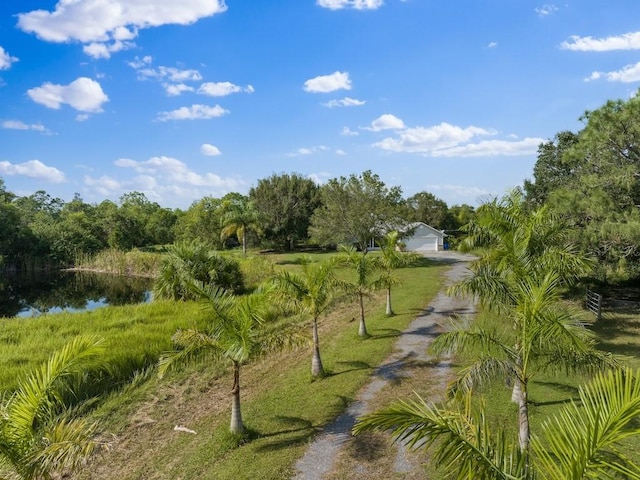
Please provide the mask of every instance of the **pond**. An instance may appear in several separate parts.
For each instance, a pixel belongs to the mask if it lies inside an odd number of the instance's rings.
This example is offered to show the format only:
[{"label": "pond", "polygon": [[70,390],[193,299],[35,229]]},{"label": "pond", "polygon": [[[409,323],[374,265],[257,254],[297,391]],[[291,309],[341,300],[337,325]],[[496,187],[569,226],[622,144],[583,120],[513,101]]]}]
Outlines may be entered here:
[{"label": "pond", "polygon": [[54,313],[64,311],[77,311],[92,310],[102,306],[131,304],[148,302],[151,298],[151,289],[153,280],[145,278],[129,277],[81,272],[58,271],[50,272],[39,271],[19,274],[0,273],[0,317],[26,317],[37,316],[44,313]]}]

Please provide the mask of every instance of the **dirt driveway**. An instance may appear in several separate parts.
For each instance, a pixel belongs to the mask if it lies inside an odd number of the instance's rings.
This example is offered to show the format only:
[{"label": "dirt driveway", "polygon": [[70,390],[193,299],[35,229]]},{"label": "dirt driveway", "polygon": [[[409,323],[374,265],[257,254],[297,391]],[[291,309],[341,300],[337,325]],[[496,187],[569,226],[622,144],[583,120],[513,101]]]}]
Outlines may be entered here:
[{"label": "dirt driveway", "polygon": [[[474,257],[452,251],[424,253],[426,257],[435,261],[450,264],[451,268],[445,274],[445,285],[422,314],[415,319],[397,340],[394,353],[381,365],[375,370],[371,381],[361,392],[357,400],[350,405],[346,411],[324,429],[310,445],[305,455],[297,462],[295,480],[321,480],[329,475],[341,450],[351,438],[350,432],[357,417],[370,411],[369,406],[384,387],[396,378],[407,373],[402,371],[409,361],[425,361],[429,360],[426,350],[430,342],[438,333],[438,325],[445,323],[450,316],[456,314],[473,314],[475,310],[472,302],[466,299],[450,297],[446,294],[446,287],[460,280],[470,273],[466,265]],[[419,478],[421,473],[419,466],[409,460],[403,447],[399,444],[394,469],[399,478]],[[350,472],[349,479],[363,479],[374,478],[364,465],[358,465],[357,470]],[[446,370],[448,365],[444,362],[441,366]]]}]

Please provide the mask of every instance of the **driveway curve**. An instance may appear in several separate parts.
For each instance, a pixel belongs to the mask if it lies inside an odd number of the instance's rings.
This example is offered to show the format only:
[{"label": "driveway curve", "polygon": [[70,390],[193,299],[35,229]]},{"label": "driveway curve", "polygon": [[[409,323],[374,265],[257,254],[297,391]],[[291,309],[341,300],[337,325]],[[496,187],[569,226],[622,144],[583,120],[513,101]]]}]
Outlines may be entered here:
[{"label": "driveway curve", "polygon": [[[369,412],[368,407],[375,397],[388,383],[402,374],[402,370],[409,360],[427,361],[429,358],[426,352],[428,346],[437,333],[438,325],[444,323],[451,315],[475,314],[475,306],[471,300],[447,296],[445,288],[469,275],[468,264],[474,257],[456,252],[446,251],[424,253],[424,256],[437,262],[450,264],[451,268],[445,272],[445,285],[430,304],[408,327],[398,338],[393,354],[374,371],[371,382],[363,388],[356,400],[318,435],[310,445],[305,454],[296,464],[296,473],[293,480],[321,480],[332,470],[336,457],[345,443],[351,438],[351,430],[357,417]],[[400,444],[395,467],[399,474],[406,473],[414,468],[406,459],[404,448]],[[442,366],[447,367],[446,361]]]}]

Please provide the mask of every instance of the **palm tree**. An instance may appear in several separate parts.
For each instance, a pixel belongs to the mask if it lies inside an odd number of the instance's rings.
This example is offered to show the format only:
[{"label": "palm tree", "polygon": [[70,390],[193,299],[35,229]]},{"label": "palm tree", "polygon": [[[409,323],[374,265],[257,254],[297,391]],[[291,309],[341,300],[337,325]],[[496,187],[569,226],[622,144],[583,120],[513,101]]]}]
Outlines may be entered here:
[{"label": "palm tree", "polygon": [[324,375],[323,365],[321,360],[318,330],[318,321],[320,316],[328,307],[332,301],[336,283],[334,273],[336,261],[327,261],[320,263],[314,263],[304,255],[301,260],[301,273],[282,271],[277,274],[274,279],[276,290],[284,300],[291,302],[299,313],[305,313],[312,316],[312,332],[313,350],[311,366],[311,373],[314,378]]},{"label": "palm tree", "polygon": [[462,371],[456,386],[467,388],[480,384],[488,377],[499,375],[512,379],[514,385],[512,399],[518,406],[519,437],[521,449],[526,451],[529,442],[528,385],[532,377],[541,370],[552,368],[600,368],[613,363],[610,357],[596,351],[589,332],[575,314],[560,306],[560,292],[587,271],[591,263],[565,242],[566,229],[561,221],[549,213],[545,207],[530,212],[526,210],[522,194],[514,190],[500,201],[494,200],[481,206],[475,219],[466,228],[469,236],[462,242],[466,249],[484,247],[479,259],[470,265],[473,275],[452,287],[452,292],[476,297],[486,309],[495,313],[509,328],[481,325],[476,322],[458,326],[434,340],[431,347],[436,354],[457,353],[478,347],[482,352],[481,358]]},{"label": "palm tree", "polygon": [[85,372],[88,367],[95,366],[104,352],[102,341],[93,337],[79,336],[51,355],[48,361],[20,382],[15,392],[0,397],[0,478],[14,478],[26,480],[44,480],[76,469],[94,450],[97,444],[92,438],[97,426],[85,420],[72,418],[70,413],[65,410],[64,397],[73,394],[70,386],[72,380]]},{"label": "palm tree", "polygon": [[370,430],[390,431],[394,440],[403,442],[412,448],[435,449],[434,461],[457,479],[473,478],[477,480],[527,480],[537,478],[553,480],[581,480],[585,478],[619,478],[640,479],[640,466],[630,461],[621,449],[620,442],[629,437],[640,435],[637,419],[640,415],[640,373],[621,369],[598,373],[592,381],[579,389],[580,401],[567,404],[557,415],[544,421],[541,430],[542,435],[532,437],[532,453],[524,452],[515,444],[508,442],[503,434],[493,435],[489,428],[482,408],[472,408],[469,396],[463,403],[450,401],[442,405],[429,404],[420,397],[412,401],[399,401],[384,409],[359,418],[352,431],[356,435]]},{"label": "palm tree", "polygon": [[251,230],[257,232],[260,227],[260,215],[254,204],[244,197],[239,201],[226,201],[223,205],[224,212],[222,219],[223,228],[221,234],[223,240],[234,234],[236,234],[241,241],[243,253],[246,257],[247,245],[247,233]]},{"label": "palm tree", "polygon": [[400,283],[394,274],[394,270],[408,266],[417,262],[422,257],[414,253],[406,253],[398,250],[399,232],[394,230],[386,234],[381,241],[381,250],[382,256],[380,259],[380,265],[382,273],[378,282],[383,285],[386,290],[386,316],[394,316],[391,299],[391,287]]},{"label": "palm tree", "polygon": [[373,275],[380,270],[380,263],[378,258],[366,254],[366,250],[361,253],[357,251],[352,247],[341,247],[341,251],[340,262],[352,270],[355,274],[355,280],[351,282],[341,280],[340,285],[347,294],[356,298],[358,302],[360,313],[360,317],[358,335],[364,338],[368,336],[365,320],[364,297],[368,295],[380,285],[380,278]]},{"label": "palm tree", "polygon": [[162,377],[167,371],[181,363],[191,360],[205,352],[211,353],[215,358],[228,360],[231,364],[233,372],[233,385],[231,391],[232,403],[230,431],[235,434],[241,434],[244,430],[241,412],[240,391],[240,367],[254,357],[283,347],[292,337],[281,329],[271,330],[265,328],[264,320],[269,308],[269,288],[260,288],[250,295],[236,296],[219,288],[194,283],[192,287],[203,303],[204,308],[211,315],[204,329],[180,329],[172,336],[176,350],[162,356],[159,362],[159,373]]}]

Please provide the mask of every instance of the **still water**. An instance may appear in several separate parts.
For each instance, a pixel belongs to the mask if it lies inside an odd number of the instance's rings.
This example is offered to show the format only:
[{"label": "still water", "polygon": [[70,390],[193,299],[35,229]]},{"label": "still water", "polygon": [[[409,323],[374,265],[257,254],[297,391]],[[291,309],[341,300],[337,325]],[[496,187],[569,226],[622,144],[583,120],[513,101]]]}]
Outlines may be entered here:
[{"label": "still water", "polygon": [[79,311],[90,310],[108,305],[120,305],[149,302],[151,297],[152,280],[144,278],[134,278],[111,275],[80,272],[54,271],[56,272],[33,272],[26,274],[0,274],[0,317],[26,317],[37,316],[44,313],[52,313],[64,311]]}]

